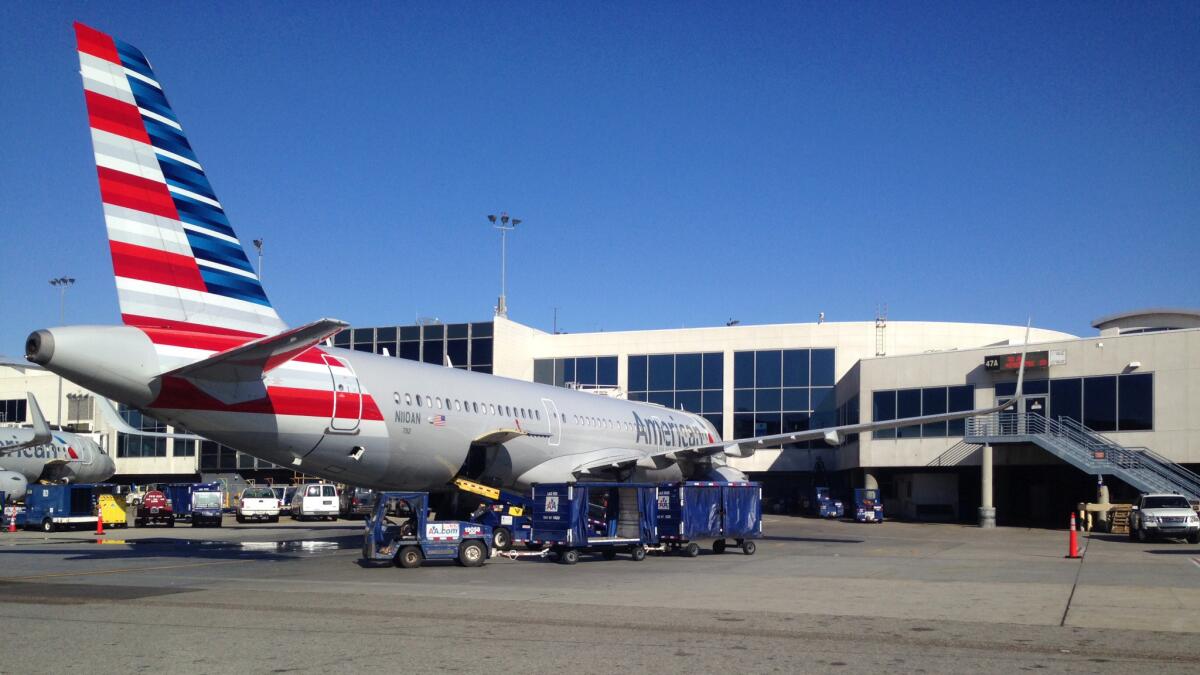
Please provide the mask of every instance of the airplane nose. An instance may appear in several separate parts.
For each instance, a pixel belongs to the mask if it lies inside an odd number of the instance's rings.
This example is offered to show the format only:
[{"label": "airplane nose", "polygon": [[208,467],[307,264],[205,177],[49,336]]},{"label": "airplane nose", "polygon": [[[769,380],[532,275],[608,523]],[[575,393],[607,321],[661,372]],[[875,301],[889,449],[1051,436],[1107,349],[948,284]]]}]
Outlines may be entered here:
[{"label": "airplane nose", "polygon": [[26,341],[25,353],[27,360],[39,365],[44,365],[50,362],[53,356],[55,343],[51,332],[43,329],[35,331],[29,335]]}]

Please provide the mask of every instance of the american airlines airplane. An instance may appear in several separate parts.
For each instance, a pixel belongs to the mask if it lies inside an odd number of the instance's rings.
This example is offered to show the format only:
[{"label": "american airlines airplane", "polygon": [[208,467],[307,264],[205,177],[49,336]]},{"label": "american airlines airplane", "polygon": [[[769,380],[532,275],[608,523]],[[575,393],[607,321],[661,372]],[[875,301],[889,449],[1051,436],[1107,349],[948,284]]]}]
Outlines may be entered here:
[{"label": "american airlines airplane", "polygon": [[26,494],[28,484],[36,481],[89,483],[105,481],[115,474],[115,463],[96,443],[85,437],[71,433],[51,430],[44,417],[33,395],[28,394],[28,408],[33,428],[12,427],[0,429],[0,490],[8,500],[19,500]]},{"label": "american airlines airplane", "polygon": [[265,460],[328,479],[381,489],[447,490],[451,479],[462,476],[499,486],[522,489],[533,483],[597,478],[742,480],[745,475],[725,463],[728,457],[747,457],[758,449],[818,438],[837,445],[848,434],[997,412],[1014,402],[988,409],[802,431],[725,441],[703,417],[654,405],[328,346],[328,339],[348,325],[329,318],[290,328],[274,310],[149,62],[138,48],[78,23],[75,27],[90,128],[122,319],[122,326],[68,326],[35,331],[27,338],[26,358],[76,383],[160,419]]}]

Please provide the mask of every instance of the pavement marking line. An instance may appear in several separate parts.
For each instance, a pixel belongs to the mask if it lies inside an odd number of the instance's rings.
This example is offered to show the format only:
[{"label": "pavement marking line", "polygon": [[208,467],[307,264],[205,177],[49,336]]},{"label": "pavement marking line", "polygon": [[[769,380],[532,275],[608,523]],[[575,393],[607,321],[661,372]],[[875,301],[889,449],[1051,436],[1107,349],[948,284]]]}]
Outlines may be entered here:
[{"label": "pavement marking line", "polygon": [[224,560],[182,564],[100,570],[76,572],[65,572],[17,577],[0,577],[0,582],[13,582],[52,578],[79,576],[90,576],[174,569],[256,562],[253,560]]},{"label": "pavement marking line", "polygon": [[1087,536],[1087,541],[1083,548],[1079,553],[1079,562],[1070,593],[1068,597],[1060,623],[1060,627],[1064,627],[1070,610],[1072,601],[1078,585],[1079,580],[1086,558],[1086,554],[1090,540],[1090,532]]},{"label": "pavement marking line", "polygon": [[1200,558],[1193,558],[1192,557],[1191,562],[1199,568],[1200,568]]}]

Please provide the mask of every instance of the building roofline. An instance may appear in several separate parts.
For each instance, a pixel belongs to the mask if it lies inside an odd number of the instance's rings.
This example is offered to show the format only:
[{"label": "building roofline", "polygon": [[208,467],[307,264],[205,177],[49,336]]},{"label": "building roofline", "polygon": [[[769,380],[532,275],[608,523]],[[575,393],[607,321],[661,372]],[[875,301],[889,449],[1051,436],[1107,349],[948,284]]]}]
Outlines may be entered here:
[{"label": "building roofline", "polygon": [[1177,315],[1191,318],[1200,321],[1200,310],[1193,309],[1160,307],[1161,308],[1146,308],[1116,313],[1100,317],[1092,322],[1092,327],[1099,329],[1103,328],[1112,323],[1137,318],[1142,316],[1161,315]]}]

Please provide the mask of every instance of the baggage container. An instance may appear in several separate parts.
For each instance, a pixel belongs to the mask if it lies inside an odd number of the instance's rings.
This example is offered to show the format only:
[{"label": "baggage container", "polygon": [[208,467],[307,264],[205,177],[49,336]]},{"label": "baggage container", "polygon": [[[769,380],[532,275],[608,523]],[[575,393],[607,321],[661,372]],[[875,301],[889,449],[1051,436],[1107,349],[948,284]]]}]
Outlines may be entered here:
[{"label": "baggage container", "polygon": [[882,523],[884,519],[882,500],[879,490],[871,488],[860,488],[854,490],[855,512],[855,522],[867,522]]},{"label": "baggage container", "polygon": [[25,510],[17,516],[17,524],[27,529],[40,529],[45,532],[84,526],[95,526],[97,519],[95,489],[98,485],[90,484],[58,484],[54,485],[30,485],[25,498]]},{"label": "baggage container", "polygon": [[186,520],[191,518],[192,510],[192,494],[197,491],[221,491],[221,485],[217,483],[171,483],[160,488],[171,504],[171,508],[177,519]]},{"label": "baggage container", "polygon": [[532,493],[531,539],[534,544],[549,545],[551,556],[566,564],[575,564],[583,553],[598,553],[610,561],[620,552],[629,553],[634,561],[645,559],[647,546],[657,543],[657,507],[658,487],[651,483],[583,483],[535,484]]},{"label": "baggage container", "polygon": [[691,558],[699,555],[700,541],[711,540],[714,553],[724,553],[730,544],[741,548],[745,554],[752,555],[756,550],[754,539],[762,536],[762,485],[755,482],[731,482],[687,481],[659,485],[657,502],[657,522],[660,541],[670,550],[678,551]]}]

